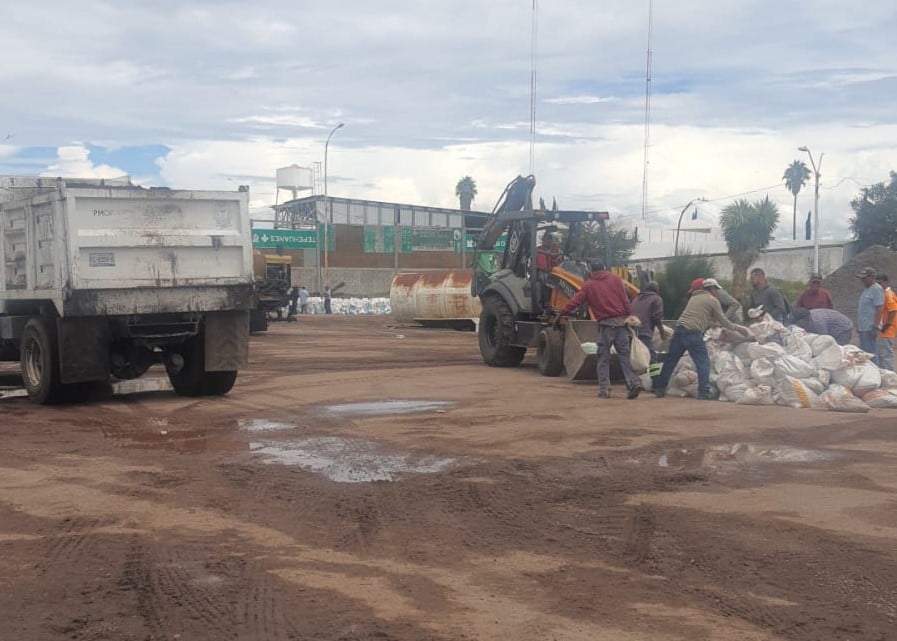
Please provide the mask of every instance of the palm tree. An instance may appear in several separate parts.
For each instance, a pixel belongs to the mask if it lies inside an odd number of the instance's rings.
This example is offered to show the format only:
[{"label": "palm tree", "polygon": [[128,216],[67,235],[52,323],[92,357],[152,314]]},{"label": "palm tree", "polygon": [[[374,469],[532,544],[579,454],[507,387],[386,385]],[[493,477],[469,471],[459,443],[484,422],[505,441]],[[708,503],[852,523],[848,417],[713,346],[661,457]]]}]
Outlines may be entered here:
[{"label": "palm tree", "polygon": [[471,211],[471,204],[477,194],[477,189],[475,181],[469,176],[465,176],[456,183],[455,194],[459,197],[460,205],[460,209],[464,211]]},{"label": "palm tree", "polygon": [[797,197],[803,186],[805,186],[810,175],[810,171],[804,162],[799,160],[794,160],[786,169],[783,176],[786,188],[792,193],[794,198],[793,217],[793,240],[796,240],[796,219]]},{"label": "palm tree", "polygon": [[777,226],[779,218],[778,207],[767,198],[750,204],[746,199],[740,199],[725,207],[721,212],[720,223],[728,248],[728,254],[733,266],[732,278],[733,294],[739,300],[743,298],[746,287],[747,271],[759,255],[760,250],[768,246],[772,232]]}]

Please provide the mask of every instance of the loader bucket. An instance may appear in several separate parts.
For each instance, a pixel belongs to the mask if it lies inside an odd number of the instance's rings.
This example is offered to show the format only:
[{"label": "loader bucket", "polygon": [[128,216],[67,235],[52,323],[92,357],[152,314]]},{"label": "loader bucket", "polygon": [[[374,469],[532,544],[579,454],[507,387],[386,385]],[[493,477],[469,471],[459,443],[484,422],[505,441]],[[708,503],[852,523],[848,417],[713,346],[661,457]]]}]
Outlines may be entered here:
[{"label": "loader bucket", "polygon": [[597,323],[593,320],[571,320],[566,324],[564,346],[564,365],[569,379],[574,381],[585,380],[593,380],[597,378],[596,371],[597,357],[593,354],[588,354],[583,351],[582,343],[594,343],[597,337]]}]

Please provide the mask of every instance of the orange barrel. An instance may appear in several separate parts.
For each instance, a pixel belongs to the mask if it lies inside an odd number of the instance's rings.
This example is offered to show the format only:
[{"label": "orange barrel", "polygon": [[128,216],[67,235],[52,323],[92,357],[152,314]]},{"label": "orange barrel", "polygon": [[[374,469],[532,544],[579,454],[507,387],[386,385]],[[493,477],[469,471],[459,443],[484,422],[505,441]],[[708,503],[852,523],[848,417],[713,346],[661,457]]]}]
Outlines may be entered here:
[{"label": "orange barrel", "polygon": [[438,270],[416,272],[400,273],[395,276],[390,287],[390,301],[392,317],[401,322],[414,321],[419,322],[470,319],[478,319],[481,311],[480,299],[471,296],[471,286],[472,274],[468,271]]}]

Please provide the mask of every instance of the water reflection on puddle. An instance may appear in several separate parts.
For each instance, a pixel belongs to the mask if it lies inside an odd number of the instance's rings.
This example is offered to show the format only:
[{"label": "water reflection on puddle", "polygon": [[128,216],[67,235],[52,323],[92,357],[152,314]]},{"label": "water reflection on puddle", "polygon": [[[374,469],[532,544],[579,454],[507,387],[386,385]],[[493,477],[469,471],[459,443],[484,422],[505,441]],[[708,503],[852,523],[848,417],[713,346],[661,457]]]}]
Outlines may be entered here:
[{"label": "water reflection on puddle", "polygon": [[237,420],[237,425],[240,430],[250,432],[267,432],[297,429],[295,424],[266,419],[256,418],[247,418]]},{"label": "water reflection on puddle", "polygon": [[369,416],[413,413],[448,409],[453,403],[445,401],[410,400],[387,400],[385,401],[361,402],[326,406],[325,409],[328,413],[340,415],[371,415]]},{"label": "water reflection on puddle", "polygon": [[659,467],[696,467],[701,466],[710,467],[729,464],[792,463],[810,463],[831,460],[837,457],[834,453],[817,450],[813,450],[783,446],[763,447],[742,443],[690,450],[686,449],[671,450],[660,457],[657,463]]},{"label": "water reflection on puddle", "polygon": [[263,457],[264,463],[299,466],[303,469],[320,474],[333,481],[341,483],[359,483],[377,481],[395,481],[404,474],[419,473],[438,473],[456,464],[458,460],[451,458],[417,457],[407,454],[384,453],[379,451],[376,443],[367,440],[330,437],[316,437],[287,441],[250,442],[250,451]]}]

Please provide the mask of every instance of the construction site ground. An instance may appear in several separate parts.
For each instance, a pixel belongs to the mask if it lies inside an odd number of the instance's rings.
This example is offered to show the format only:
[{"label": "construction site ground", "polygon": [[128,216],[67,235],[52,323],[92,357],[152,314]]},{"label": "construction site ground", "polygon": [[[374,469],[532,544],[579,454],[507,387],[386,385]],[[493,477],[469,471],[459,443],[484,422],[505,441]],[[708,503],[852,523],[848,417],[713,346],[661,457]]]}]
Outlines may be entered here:
[{"label": "construction site ground", "polygon": [[618,387],[612,400],[597,400],[595,386],[539,377],[529,355],[521,369],[492,369],[481,363],[474,333],[393,326],[389,317],[317,317],[277,324],[251,341],[251,365],[226,399],[186,399],[166,391],[161,370],[129,386],[133,391],[64,407],[36,407],[23,398],[0,399],[0,639],[19,640],[456,640],[883,640],[897,638],[897,411],[877,410],[861,415],[644,396],[628,402]]}]

